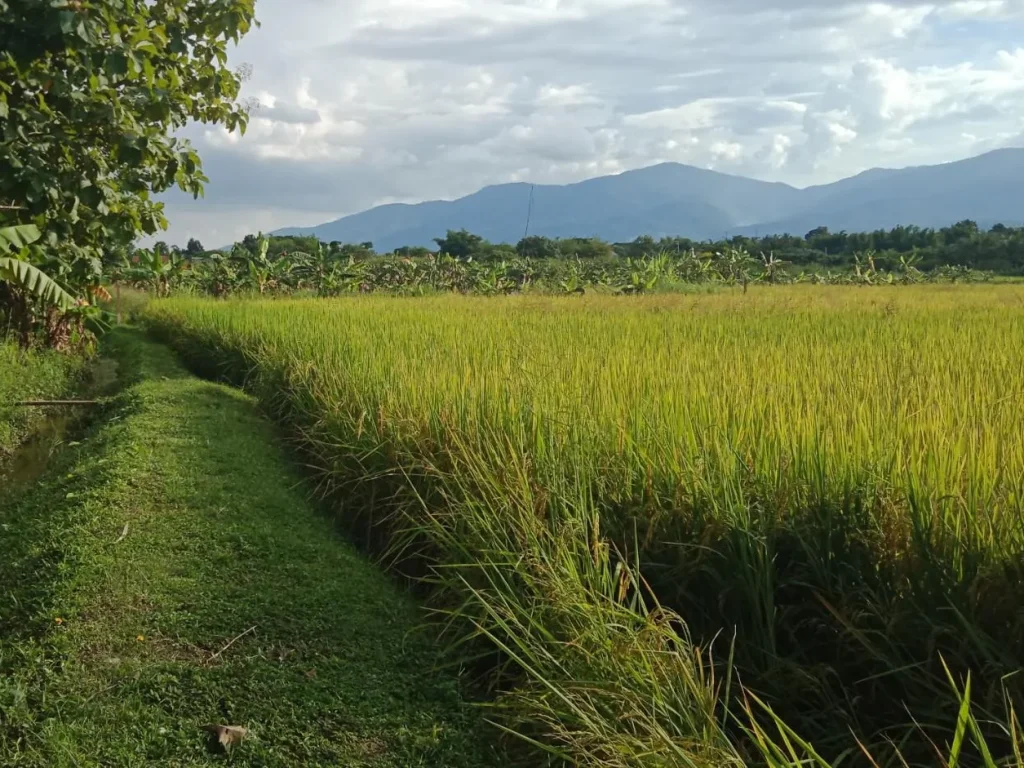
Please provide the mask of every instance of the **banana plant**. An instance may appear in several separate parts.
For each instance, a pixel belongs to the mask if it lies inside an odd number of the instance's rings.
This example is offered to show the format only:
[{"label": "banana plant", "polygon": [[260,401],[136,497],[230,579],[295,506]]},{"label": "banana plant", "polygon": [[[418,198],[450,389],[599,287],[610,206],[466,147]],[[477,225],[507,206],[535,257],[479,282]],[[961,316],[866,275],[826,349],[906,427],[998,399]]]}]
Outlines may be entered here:
[{"label": "banana plant", "polygon": [[40,233],[35,225],[22,225],[0,228],[0,281],[6,281],[30,298],[38,302],[65,310],[77,304],[75,298],[69,293],[55,280],[29,261],[30,252],[27,247],[39,239]]},{"label": "banana plant", "polygon": [[247,285],[262,295],[269,290],[273,290],[283,287],[288,283],[294,263],[286,254],[281,254],[277,259],[271,260],[268,256],[269,240],[260,234],[257,241],[259,250],[254,254],[244,247],[237,246],[231,255],[234,260],[242,263],[242,277]]},{"label": "banana plant", "polygon": [[761,278],[764,282],[771,284],[775,284],[784,273],[784,268],[785,262],[775,257],[774,253],[770,252],[767,256],[763,253],[760,254],[763,267]]},{"label": "banana plant", "polygon": [[521,258],[513,261],[510,266],[508,272],[509,279],[514,283],[514,290],[521,291],[529,287],[537,276],[537,270],[530,258]]},{"label": "banana plant", "polygon": [[715,252],[716,266],[722,279],[733,285],[740,281],[745,287],[750,278],[750,269],[755,262],[748,252],[741,248],[728,248],[725,253]]},{"label": "banana plant", "polygon": [[874,255],[874,251],[869,250],[864,253],[862,258],[862,254],[858,253],[854,253],[854,281],[858,284],[869,285],[874,284],[878,274],[875,264]]},{"label": "banana plant", "polygon": [[442,253],[428,258],[426,265],[426,273],[423,280],[433,289],[439,291],[462,291],[466,290],[468,279],[468,263],[459,260],[447,254]]},{"label": "banana plant", "polygon": [[494,263],[482,264],[474,274],[474,283],[473,288],[474,292],[484,295],[495,295],[501,293],[508,293],[513,289],[514,285],[507,275],[508,264],[504,260]]},{"label": "banana plant", "polygon": [[316,290],[319,295],[328,295],[325,291],[325,285],[328,281],[329,276],[337,264],[337,260],[323,244],[319,243],[317,248],[311,253],[295,252],[292,255],[293,268],[292,273],[297,280],[296,287]]},{"label": "banana plant", "polygon": [[569,266],[565,278],[560,281],[560,287],[563,292],[567,294],[585,294],[585,281],[582,272],[582,264],[577,256],[573,261],[569,262]]},{"label": "banana plant", "polygon": [[14,330],[21,345],[28,348],[36,338],[53,349],[67,349],[89,344],[94,336],[89,332],[102,324],[102,312],[90,301],[75,298],[64,285],[78,286],[87,291],[101,287],[102,266],[91,259],[68,261],[38,249],[33,245],[41,236],[35,225],[19,225],[0,228],[0,313],[6,317],[6,325]]},{"label": "banana plant", "polygon": [[133,268],[130,273],[133,280],[137,283],[149,287],[159,297],[166,297],[181,279],[187,266],[186,261],[181,257],[173,252],[166,254],[162,253],[157,247],[149,251],[139,251],[137,255],[138,261],[133,264]]},{"label": "banana plant", "polygon": [[714,273],[712,260],[702,255],[698,255],[694,248],[681,255],[677,260],[675,269],[678,279],[688,282],[706,282],[714,277]]},{"label": "banana plant", "polygon": [[667,260],[662,257],[657,257],[650,259],[626,259],[626,269],[624,280],[620,286],[620,292],[628,294],[644,294],[655,288],[663,274]]},{"label": "banana plant", "polygon": [[921,278],[921,273],[917,265],[921,262],[921,257],[915,253],[908,255],[905,254],[900,256],[899,270],[900,274],[900,283],[909,284],[919,282]]},{"label": "banana plant", "polygon": [[213,253],[200,260],[193,261],[192,272],[194,284],[201,290],[217,298],[225,297],[238,285],[238,274],[228,258],[219,253]]}]

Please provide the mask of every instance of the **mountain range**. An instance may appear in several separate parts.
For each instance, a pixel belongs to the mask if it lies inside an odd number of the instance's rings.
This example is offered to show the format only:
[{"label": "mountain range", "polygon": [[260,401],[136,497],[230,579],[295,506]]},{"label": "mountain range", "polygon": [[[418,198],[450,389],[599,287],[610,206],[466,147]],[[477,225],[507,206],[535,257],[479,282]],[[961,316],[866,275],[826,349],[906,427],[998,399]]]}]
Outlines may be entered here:
[{"label": "mountain range", "polygon": [[389,251],[404,245],[431,245],[449,229],[466,229],[491,241],[515,243],[524,235],[529,211],[529,234],[553,237],[595,237],[614,242],[630,241],[640,235],[688,237],[699,241],[733,235],[802,234],[821,225],[835,231],[869,231],[903,225],[942,227],[970,218],[982,226],[1024,224],[1024,149],[1000,149],[969,159],[937,165],[894,169],[873,169],[833,183],[800,189],[786,184],[761,181],[675,163],[667,163],[565,185],[500,184],[455,200],[383,205],[313,227],[279,229],[276,235],[316,235],[323,241],[373,242],[378,251]]}]

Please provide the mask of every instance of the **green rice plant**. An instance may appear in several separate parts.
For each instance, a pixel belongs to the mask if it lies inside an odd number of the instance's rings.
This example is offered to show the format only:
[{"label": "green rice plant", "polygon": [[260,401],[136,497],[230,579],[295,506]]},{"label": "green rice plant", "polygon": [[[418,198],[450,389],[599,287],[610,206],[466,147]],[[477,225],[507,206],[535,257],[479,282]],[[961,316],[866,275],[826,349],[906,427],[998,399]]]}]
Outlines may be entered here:
[{"label": "green rice plant", "polygon": [[496,688],[495,718],[557,759],[592,765],[679,765],[783,764],[936,765],[937,755],[951,754],[965,697],[949,681],[971,679],[970,712],[978,729],[971,755],[984,743],[999,765],[1010,765],[1019,743],[1013,713],[1023,705],[1017,677],[1024,659],[1024,411],[1024,292],[1014,285],[869,287],[754,286],[747,290],[688,295],[389,299],[385,298],[216,302],[186,298],[155,302],[145,309],[150,324],[205,370],[245,384],[291,430],[342,520],[400,571],[421,577],[433,587],[434,605],[451,623],[453,644]]}]

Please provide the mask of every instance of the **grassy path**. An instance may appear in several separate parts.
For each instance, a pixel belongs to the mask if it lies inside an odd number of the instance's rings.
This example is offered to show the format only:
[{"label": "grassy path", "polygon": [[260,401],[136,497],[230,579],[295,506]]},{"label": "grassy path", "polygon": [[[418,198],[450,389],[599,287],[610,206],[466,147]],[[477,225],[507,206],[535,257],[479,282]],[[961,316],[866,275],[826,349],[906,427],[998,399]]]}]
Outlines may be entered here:
[{"label": "grassy path", "polygon": [[[417,609],[384,576],[335,535],[330,522],[312,510],[275,445],[273,431],[244,394],[188,376],[169,351],[125,332],[110,341],[125,370],[140,378],[117,399],[105,424],[59,458],[45,482],[0,509],[0,766],[203,765],[226,761],[236,765],[455,766],[495,765],[479,715],[460,699],[455,680],[434,670],[436,659],[427,637],[416,631]],[[225,758],[208,747],[203,724],[244,725],[250,735]]]}]

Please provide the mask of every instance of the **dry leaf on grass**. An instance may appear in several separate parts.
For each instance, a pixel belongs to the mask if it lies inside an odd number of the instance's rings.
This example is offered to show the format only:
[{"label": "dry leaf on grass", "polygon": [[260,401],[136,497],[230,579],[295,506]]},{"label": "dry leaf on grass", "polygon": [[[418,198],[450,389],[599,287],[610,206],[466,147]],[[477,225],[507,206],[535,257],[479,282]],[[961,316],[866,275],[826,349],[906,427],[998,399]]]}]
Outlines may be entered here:
[{"label": "dry leaf on grass", "polygon": [[240,743],[247,733],[247,729],[241,726],[219,725],[210,724],[201,727],[211,734],[215,744],[219,746],[224,752],[230,752],[231,748]]}]

